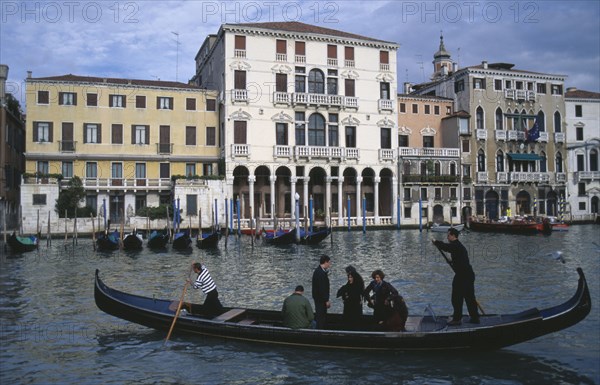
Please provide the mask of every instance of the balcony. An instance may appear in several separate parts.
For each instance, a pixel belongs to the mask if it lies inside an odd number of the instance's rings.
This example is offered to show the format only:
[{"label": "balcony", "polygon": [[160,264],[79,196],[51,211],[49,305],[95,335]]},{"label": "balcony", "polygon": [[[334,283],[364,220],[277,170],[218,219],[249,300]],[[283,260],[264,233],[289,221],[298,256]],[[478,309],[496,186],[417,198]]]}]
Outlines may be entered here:
[{"label": "balcony", "polygon": [[341,161],[348,159],[359,159],[360,154],[359,149],[353,148],[334,147],[318,146],[294,146],[294,154],[296,159],[304,158],[311,159],[313,158],[318,159],[325,159],[330,160],[335,159]]},{"label": "balcony", "polygon": [[232,102],[248,102],[248,91],[245,89],[234,89],[232,90],[231,91],[231,96]]},{"label": "balcony", "polygon": [[476,182],[479,183],[487,183],[488,181],[488,172],[484,172],[486,171],[482,172],[477,172],[476,175]]},{"label": "balcony", "polygon": [[244,49],[235,49],[234,52],[234,57],[237,58],[246,58],[246,50]]},{"label": "balcony", "polygon": [[350,68],[354,68],[355,66],[355,61],[353,60],[345,60],[344,63],[345,67]]},{"label": "balcony", "polygon": [[378,107],[379,111],[389,111],[393,112],[393,107],[394,101],[387,99],[379,99],[378,102]]},{"label": "balcony", "polygon": [[576,179],[578,181],[584,181],[582,180],[591,181],[600,180],[600,171],[580,171],[575,173]]},{"label": "balcony", "polygon": [[540,132],[539,134],[539,138],[536,140],[539,142],[548,142],[549,134],[546,132]]},{"label": "balcony", "polygon": [[298,63],[306,63],[306,56],[304,55],[295,55],[295,62]]},{"label": "balcony", "polygon": [[510,183],[518,183],[529,182],[538,183],[542,182],[546,183],[549,182],[550,177],[548,173],[536,172],[510,172]]},{"label": "balcony", "polygon": [[62,152],[75,152],[76,150],[76,142],[74,141],[59,141],[59,151]]},{"label": "balcony", "polygon": [[476,132],[476,136],[477,140],[487,140],[487,130],[485,129],[477,129]]},{"label": "balcony", "polygon": [[507,172],[496,172],[496,179],[497,183],[508,183],[509,181]]},{"label": "balcony", "polygon": [[250,155],[250,145],[246,144],[232,144],[231,147],[231,154],[232,158],[239,157],[249,157]]},{"label": "balcony", "polygon": [[391,161],[391,162],[395,161],[396,157],[395,150],[393,149],[379,149],[379,158],[380,162],[387,161]]},{"label": "balcony", "polygon": [[281,145],[278,145],[274,146],[274,152],[273,154],[274,158],[284,157],[285,158],[292,158],[293,154],[293,147],[291,146]]},{"label": "balcony", "polygon": [[564,143],[566,139],[566,137],[565,133],[555,133],[554,136],[555,142],[558,143]]},{"label": "balcony", "polygon": [[455,184],[459,183],[460,177],[457,175],[433,175],[411,174],[404,174],[402,177],[402,183],[406,184],[411,183],[415,183],[419,184],[423,183],[440,184],[448,183],[449,184]]},{"label": "balcony", "polygon": [[276,59],[274,59],[278,62],[287,62],[287,54],[280,53],[276,53]]},{"label": "balcony", "polygon": [[338,66],[338,62],[337,58],[328,58],[327,61],[327,65],[330,66],[336,67]]},{"label": "balcony", "polygon": [[380,71],[382,71],[386,72],[390,71],[390,68],[389,63],[380,63]]},{"label": "balcony", "polygon": [[340,95],[319,94],[307,93],[299,93],[273,92],[273,104],[298,105],[312,105],[328,107],[349,108],[358,109],[358,98]]},{"label": "balcony", "polygon": [[495,140],[498,141],[506,141],[507,139],[507,131],[505,130],[495,130]]},{"label": "balcony", "polygon": [[524,131],[508,130],[510,131],[507,131],[509,141],[516,141],[521,140],[519,141],[524,141],[526,137]]},{"label": "balcony", "polygon": [[[83,178],[82,180],[84,189],[89,190],[117,190],[122,191],[130,189],[142,188],[145,190],[170,190],[172,186],[172,182],[170,178],[141,178],[133,179],[111,178]],[[69,181],[63,181],[60,187],[66,187],[68,182]]]},{"label": "balcony", "polygon": [[161,155],[162,154],[172,154],[173,147],[173,143],[156,143],[157,149],[157,154]]},{"label": "balcony", "polygon": [[505,89],[505,98],[508,99],[518,100],[531,101],[535,101],[536,93],[533,91],[523,90],[509,89]]},{"label": "balcony", "polygon": [[429,147],[421,148],[403,147],[399,147],[399,157],[416,157],[439,158],[457,158],[460,156],[460,152],[458,148],[437,148]]},{"label": "balcony", "polygon": [[566,173],[560,172],[555,173],[556,183],[562,183],[562,184],[566,183]]}]

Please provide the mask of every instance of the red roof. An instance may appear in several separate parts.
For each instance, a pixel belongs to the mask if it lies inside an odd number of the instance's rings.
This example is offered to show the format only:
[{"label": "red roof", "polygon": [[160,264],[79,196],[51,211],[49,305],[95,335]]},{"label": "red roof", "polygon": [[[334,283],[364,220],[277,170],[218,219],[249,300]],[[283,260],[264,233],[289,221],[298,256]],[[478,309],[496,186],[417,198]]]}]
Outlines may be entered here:
[{"label": "red roof", "polygon": [[565,94],[565,98],[570,98],[589,99],[600,99],[600,93],[593,92],[589,91],[574,89],[576,90],[568,90]]},{"label": "red roof", "polygon": [[100,83],[123,85],[131,85],[155,87],[177,88],[196,89],[200,89],[200,87],[185,83],[169,81],[151,80],[128,79],[118,78],[109,78],[86,76],[81,76],[70,74],[54,76],[49,77],[29,78],[32,80],[65,82],[77,82]]}]

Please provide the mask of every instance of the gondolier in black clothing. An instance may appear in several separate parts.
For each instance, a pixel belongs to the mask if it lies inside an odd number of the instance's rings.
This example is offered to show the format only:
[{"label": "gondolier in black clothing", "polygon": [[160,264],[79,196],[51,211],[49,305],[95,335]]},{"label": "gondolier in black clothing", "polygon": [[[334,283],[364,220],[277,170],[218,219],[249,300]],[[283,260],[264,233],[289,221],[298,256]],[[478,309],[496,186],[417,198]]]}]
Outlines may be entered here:
[{"label": "gondolier in black clothing", "polygon": [[193,271],[198,275],[196,279],[191,285],[196,289],[200,289],[206,294],[206,298],[203,304],[204,309],[208,315],[216,316],[223,312],[223,307],[218,297],[218,292],[215,284],[207,268],[200,263],[194,262],[192,266]]},{"label": "gondolier in black clothing", "polygon": [[455,273],[452,285],[452,296],[453,316],[448,325],[453,326],[461,325],[463,310],[463,301],[466,302],[467,307],[470,317],[469,323],[479,324],[479,315],[477,309],[477,303],[474,290],[475,275],[469,261],[467,249],[458,239],[459,233],[455,228],[450,228],[447,234],[448,244],[442,241],[432,240],[432,243],[441,250],[451,253],[450,264]]},{"label": "gondolier in black clothing", "polygon": [[312,294],[315,304],[315,313],[316,329],[326,329],[326,318],[327,310],[331,304],[329,300],[330,292],[330,285],[328,276],[328,272],[331,265],[330,257],[326,255],[322,255],[320,258],[320,264],[314,271],[312,279]]}]

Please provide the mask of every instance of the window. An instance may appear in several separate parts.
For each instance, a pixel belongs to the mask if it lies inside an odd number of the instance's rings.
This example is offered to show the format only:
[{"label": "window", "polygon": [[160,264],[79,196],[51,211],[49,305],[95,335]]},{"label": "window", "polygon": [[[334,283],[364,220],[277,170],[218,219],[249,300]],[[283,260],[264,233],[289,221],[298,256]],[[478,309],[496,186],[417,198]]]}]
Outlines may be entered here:
[{"label": "window", "polygon": [[196,109],[196,99],[194,98],[186,98],[186,110],[191,111],[195,111]]},{"label": "window", "polygon": [[86,203],[85,202],[85,207],[88,207],[92,209],[94,213],[96,213],[97,207],[97,196],[95,195],[86,195],[85,199]]},{"label": "window", "polygon": [[34,128],[33,133],[33,142],[52,142],[52,138],[53,124],[52,122],[34,122],[33,125]]},{"label": "window", "polygon": [[496,129],[497,130],[504,130],[503,121],[503,114],[501,109],[497,107],[495,115]]},{"label": "window", "polygon": [[123,144],[123,125],[121,124],[112,124],[111,131],[111,140],[112,144]]},{"label": "window", "polygon": [[456,93],[463,91],[464,91],[464,78],[463,80],[455,81],[454,85],[454,89]]},{"label": "window", "polygon": [[390,100],[390,83],[386,82],[380,82],[380,99],[389,100]]},{"label": "window", "polygon": [[146,107],[146,96],[142,95],[136,95],[136,108],[145,109]]},{"label": "window", "polygon": [[234,144],[246,144],[247,142],[247,122],[245,121],[234,121]]},{"label": "window", "polygon": [[496,171],[499,172],[504,172],[504,155],[502,151],[500,151],[497,153],[496,160]]},{"label": "window", "polygon": [[187,163],[186,166],[186,176],[190,177],[196,175],[196,165],[193,163]]},{"label": "window", "polygon": [[77,98],[75,93],[67,92],[59,92],[59,105],[77,105]]},{"label": "window", "polygon": [[329,135],[328,139],[329,139],[328,145],[331,147],[338,147],[339,145],[338,122],[338,118],[339,120],[338,114],[330,113],[329,116],[329,122],[328,131]]},{"label": "window", "polygon": [[126,99],[124,95],[109,95],[109,107],[118,108],[125,108],[126,106]]},{"label": "window", "polygon": [[476,128],[479,129],[484,129],[484,116],[483,109],[480,107],[479,106],[476,110]]},{"label": "window", "polygon": [[206,127],[206,145],[209,146],[215,146],[216,144],[216,128],[214,127]]},{"label": "window", "polygon": [[288,141],[287,124],[285,123],[276,123],[276,145],[282,145],[286,146],[288,145]]},{"label": "window", "polygon": [[427,200],[428,198],[428,189],[426,188],[421,188],[420,191],[420,199],[423,200]]},{"label": "window", "polygon": [[555,158],[556,164],[555,168],[556,172],[561,173],[563,172],[563,163],[562,156],[560,152],[559,151],[556,155],[556,160]]},{"label": "window", "polygon": [[46,175],[49,174],[49,162],[47,161],[39,161],[37,162],[36,171],[40,174]]},{"label": "window", "polygon": [[382,127],[380,131],[380,136],[381,148],[384,149],[390,149],[392,148],[391,137],[391,128],[386,127]]},{"label": "window", "polygon": [[159,97],[161,96],[157,97],[157,109],[166,110],[173,110],[173,98],[171,97]]},{"label": "window", "polygon": [[308,93],[324,94],[324,75],[322,71],[318,69],[313,69],[309,72],[308,81]]},{"label": "window", "polygon": [[187,194],[186,197],[186,215],[190,216],[191,215],[195,215],[198,213],[197,206],[197,195],[195,194]]},{"label": "window", "polygon": [[145,144],[149,144],[149,126],[145,125],[132,125],[132,144],[138,144],[142,145]]},{"label": "window", "polygon": [[235,70],[234,73],[234,89],[243,90],[247,89],[246,88],[246,71],[239,70]]},{"label": "window", "polygon": [[282,61],[286,61],[287,59],[287,41],[285,40],[277,39],[276,42],[276,60]]},{"label": "window", "polygon": [[434,200],[439,201],[442,199],[442,192],[440,187],[435,187],[434,190]]},{"label": "window", "polygon": [[462,151],[466,153],[470,152],[470,143],[468,139],[464,139],[463,141],[462,139]]},{"label": "window", "polygon": [[325,120],[322,115],[317,113],[310,114],[308,125],[308,146],[325,146]]},{"label": "window", "polygon": [[494,82],[494,90],[499,91],[503,90],[502,89],[502,80],[500,79],[495,79]]},{"label": "window", "polygon": [[235,50],[246,50],[246,37],[241,35],[236,35],[234,39],[234,46]]},{"label": "window", "polygon": [[159,177],[162,179],[166,179],[170,178],[170,163],[160,163],[159,170]]},{"label": "window", "polygon": [[380,51],[380,64],[389,64],[389,51]]},{"label": "window", "polygon": [[335,45],[327,45],[327,51],[328,65],[337,65],[337,46]]},{"label": "window", "polygon": [[412,200],[411,199],[411,188],[407,188],[405,187],[404,189],[403,200],[408,201]]},{"label": "window", "polygon": [[275,82],[276,80],[276,87],[275,91],[277,92],[281,92],[286,93],[287,91],[287,74],[278,73],[277,72]]},{"label": "window", "polygon": [[551,94],[554,95],[562,95],[563,93],[563,89],[562,85],[552,84],[551,87]]},{"label": "window", "polygon": [[539,162],[540,164],[540,172],[547,172],[547,158],[545,152],[541,151],[540,156],[542,159],[541,158]]},{"label": "window", "polygon": [[473,89],[485,89],[485,79],[481,78],[474,78],[473,81]]},{"label": "window", "polygon": [[423,136],[423,147],[426,148],[433,148],[434,146],[434,138],[433,136],[429,136],[425,135],[427,136]]},{"label": "window", "polygon": [[447,106],[446,109],[446,115],[451,115],[452,111],[452,110],[451,106]]},{"label": "window", "polygon": [[86,162],[86,178],[97,178],[97,163],[95,162]]},{"label": "window", "polygon": [[305,68],[303,67],[295,67],[295,92],[300,93],[305,93],[306,91],[306,83]]},{"label": "window", "polygon": [[186,126],[186,142],[185,140],[186,145],[196,146],[196,127],[194,126]]},{"label": "window", "polygon": [[404,209],[404,217],[407,218],[411,218],[411,214],[412,208],[411,206],[405,206]]},{"label": "window", "polygon": [[537,83],[536,87],[537,93],[541,94],[545,94],[547,93],[546,88],[546,84],[544,83]]},{"label": "window", "polygon": [[72,178],[73,176],[73,162],[69,161],[63,161],[62,164],[62,174],[64,178]]},{"label": "window", "polygon": [[101,143],[101,126],[100,124],[92,123],[85,123],[83,124],[84,128],[84,143],[90,143],[94,144]]},{"label": "window", "polygon": [[455,187],[451,187],[450,190],[450,199],[453,200],[457,200],[457,188]]},{"label": "window", "polygon": [[49,91],[38,91],[37,96],[37,103],[40,104],[49,104]]},{"label": "window", "polygon": [[583,113],[582,115],[582,105],[575,105],[575,116],[578,117],[582,117]]},{"label": "window", "polygon": [[457,173],[456,168],[456,163],[452,162],[451,164],[450,162],[450,172],[449,172],[451,176],[456,176]]},{"label": "window", "polygon": [[345,92],[345,96],[351,97],[355,97],[355,80],[353,79],[346,79],[344,80]]},{"label": "window", "polygon": [[486,171],[485,156],[485,152],[484,154],[483,150],[479,150],[478,155],[477,161],[478,165],[478,171],[482,172]]},{"label": "window", "polygon": [[471,200],[471,188],[469,187],[464,187],[463,190],[463,199],[466,200]]},{"label": "window", "polygon": [[401,113],[406,113],[406,103],[400,103],[400,108],[399,108]]},{"label": "window", "polygon": [[414,114],[418,114],[419,112],[418,104],[412,104],[412,113]]},{"label": "window", "polygon": [[436,115],[440,115],[440,106],[436,105],[434,107],[434,114]]},{"label": "window", "polygon": [[214,99],[206,99],[206,110],[209,111],[216,111],[216,100]]},{"label": "window", "polygon": [[512,81],[510,80],[505,80],[505,89],[512,89]]},{"label": "window", "polygon": [[595,148],[590,150],[589,159],[589,171],[594,171],[592,172],[598,171],[599,166],[598,163],[598,152]]},{"label": "window", "polygon": [[516,81],[515,83],[517,91],[518,90],[522,90],[523,88],[523,81]]},{"label": "window", "polygon": [[203,175],[208,176],[213,174],[213,165],[210,163],[204,163],[203,166]]},{"label": "window", "polygon": [[337,95],[338,91],[338,87],[337,70],[328,69],[327,86],[327,94],[330,95]]},{"label": "window", "polygon": [[[295,55],[298,57],[304,57],[305,55],[305,42],[301,41],[296,41],[295,44]],[[298,58],[295,60],[298,61]]]},{"label": "window", "polygon": [[399,135],[399,147],[409,147],[409,136],[407,135],[401,135],[403,134]]},{"label": "window", "polygon": [[97,106],[97,94],[95,93],[87,93],[86,96],[86,106]]},{"label": "window", "polygon": [[424,114],[429,114],[427,115],[431,114],[430,107],[430,105],[424,105]]},{"label": "window", "polygon": [[32,204],[35,205],[46,205],[46,194],[32,194]]},{"label": "window", "polygon": [[145,195],[136,195],[135,198],[135,207],[136,213],[143,208],[147,206],[147,200]]},{"label": "window", "polygon": [[353,67],[354,65],[354,47],[350,47],[346,46],[344,49],[345,66]]},{"label": "window", "polygon": [[351,148],[356,148],[356,127],[354,126],[346,126],[345,129],[346,143],[346,147]]},{"label": "window", "polygon": [[304,145],[306,144],[305,133],[306,126],[305,117],[305,113],[303,112],[296,112],[295,115],[295,137],[296,145]]},{"label": "window", "polygon": [[111,164],[111,171],[112,185],[122,185],[123,171],[123,167],[122,163],[115,162]]},{"label": "window", "polygon": [[138,179],[145,179],[146,177],[146,164],[144,163],[136,163],[135,168],[135,178]]},{"label": "window", "polygon": [[[559,133],[562,131],[561,116],[559,112],[557,110],[554,114],[554,129],[555,133]],[[579,139],[582,140],[584,139]]]},{"label": "window", "polygon": [[576,157],[577,169],[576,171],[582,172],[580,171],[585,171],[585,156],[582,154],[577,154]]},{"label": "window", "polygon": [[578,184],[578,196],[585,196],[586,194],[586,184],[585,182],[581,182],[579,183]]}]

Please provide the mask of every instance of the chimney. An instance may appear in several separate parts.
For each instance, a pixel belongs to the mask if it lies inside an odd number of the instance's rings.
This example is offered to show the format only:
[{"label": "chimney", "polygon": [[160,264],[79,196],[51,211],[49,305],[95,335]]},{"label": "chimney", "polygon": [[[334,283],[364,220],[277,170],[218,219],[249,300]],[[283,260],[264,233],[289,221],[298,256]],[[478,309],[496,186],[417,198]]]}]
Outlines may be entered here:
[{"label": "chimney", "polygon": [[458,63],[453,63],[453,72],[456,72],[458,69]]},{"label": "chimney", "polygon": [[486,61],[482,61],[482,65],[484,69],[488,69],[488,62]]},{"label": "chimney", "polygon": [[412,90],[412,84],[409,82],[405,82],[403,83],[404,87],[404,94],[410,94],[410,93]]},{"label": "chimney", "polygon": [[0,64],[0,106],[4,106],[6,104],[5,101],[5,93],[6,81],[8,77],[8,73],[9,69],[8,65],[2,64]]}]

